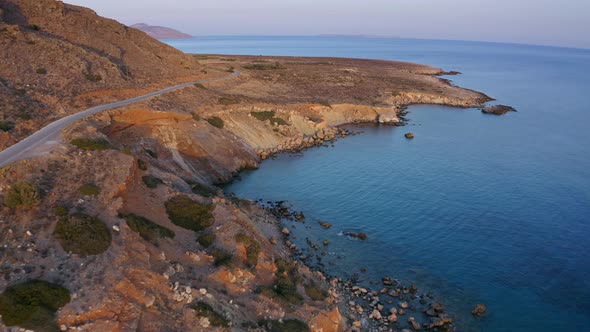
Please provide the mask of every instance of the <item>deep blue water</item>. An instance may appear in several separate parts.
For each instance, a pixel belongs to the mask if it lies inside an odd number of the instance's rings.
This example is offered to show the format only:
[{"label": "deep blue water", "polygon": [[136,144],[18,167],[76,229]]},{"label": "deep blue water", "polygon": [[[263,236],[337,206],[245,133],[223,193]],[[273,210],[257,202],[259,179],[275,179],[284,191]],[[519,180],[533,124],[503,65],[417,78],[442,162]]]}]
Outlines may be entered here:
[{"label": "deep blue water", "polygon": [[[225,190],[250,199],[287,200],[296,208],[305,212],[310,230],[299,224],[296,233],[300,238],[309,237],[317,242],[329,238],[331,255],[324,261],[337,263],[329,270],[342,275],[358,271],[367,282],[388,275],[415,282],[422,288],[434,290],[459,319],[462,330],[501,331],[588,331],[590,323],[590,108],[587,102],[590,92],[590,50],[470,42],[388,39],[289,37],[205,37],[197,39],[168,42],[184,51],[204,53],[357,57],[409,61],[461,71],[464,75],[449,77],[458,85],[483,92],[519,110],[504,116],[485,115],[474,109],[462,110],[436,106],[410,106],[409,128],[373,127],[363,128],[364,134],[340,140],[332,148],[314,148],[299,156],[283,155],[263,163],[259,170],[243,172],[239,180]],[[480,321],[470,317],[470,309],[478,301],[488,305],[489,315]],[[368,234],[370,240],[363,242],[337,235],[342,231],[362,231]],[[330,230],[319,229],[313,220],[324,220],[335,224]],[[410,141],[402,137],[408,130],[417,137]],[[362,266],[368,268],[366,273],[359,272]]]}]

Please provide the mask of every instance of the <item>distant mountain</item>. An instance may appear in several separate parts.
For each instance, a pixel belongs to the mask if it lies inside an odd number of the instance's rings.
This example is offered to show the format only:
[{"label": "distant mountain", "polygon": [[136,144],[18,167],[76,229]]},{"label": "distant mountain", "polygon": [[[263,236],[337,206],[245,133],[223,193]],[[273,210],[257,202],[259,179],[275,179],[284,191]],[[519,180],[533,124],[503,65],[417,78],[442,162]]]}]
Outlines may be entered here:
[{"label": "distant mountain", "polygon": [[150,36],[157,39],[176,39],[191,38],[192,36],[188,34],[175,30],[171,28],[159,26],[151,26],[144,23],[139,23],[131,26],[131,27],[142,31],[146,33]]}]

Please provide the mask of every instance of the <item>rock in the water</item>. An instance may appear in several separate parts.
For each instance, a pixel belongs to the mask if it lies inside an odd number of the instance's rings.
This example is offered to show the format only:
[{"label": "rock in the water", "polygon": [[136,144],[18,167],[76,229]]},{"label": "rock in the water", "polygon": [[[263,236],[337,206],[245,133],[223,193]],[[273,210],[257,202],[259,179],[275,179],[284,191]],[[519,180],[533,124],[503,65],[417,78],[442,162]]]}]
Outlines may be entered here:
[{"label": "rock in the water", "polygon": [[406,136],[404,137],[408,139],[412,139],[414,138],[414,134],[412,133],[407,133],[403,136]]},{"label": "rock in the water", "polygon": [[382,315],[381,314],[378,310],[374,310],[369,317],[370,318],[372,318],[376,320],[380,320],[382,319]]},{"label": "rock in the water", "polygon": [[485,305],[483,304],[477,304],[472,311],[472,314],[479,317],[485,315],[487,309]]},{"label": "rock in the water", "polygon": [[391,314],[391,315],[387,317],[387,320],[390,322],[397,322],[397,318],[398,319],[396,314],[392,313],[394,314]]},{"label": "rock in the water", "polygon": [[414,317],[409,317],[408,319],[408,323],[410,323],[412,327],[415,331],[417,331],[421,329],[421,327],[420,323],[417,322]]},{"label": "rock in the water", "polygon": [[281,232],[283,232],[281,233],[285,236],[289,236],[291,232],[290,231],[287,227],[284,227]]},{"label": "rock in the water", "polygon": [[332,227],[332,224],[327,222],[321,221],[319,221],[320,226],[326,229],[328,229]]},{"label": "rock in the water", "polygon": [[517,110],[510,106],[502,105],[495,105],[491,106],[485,107],[482,109],[482,113],[500,115],[502,115],[508,112],[517,112],[515,111]]}]

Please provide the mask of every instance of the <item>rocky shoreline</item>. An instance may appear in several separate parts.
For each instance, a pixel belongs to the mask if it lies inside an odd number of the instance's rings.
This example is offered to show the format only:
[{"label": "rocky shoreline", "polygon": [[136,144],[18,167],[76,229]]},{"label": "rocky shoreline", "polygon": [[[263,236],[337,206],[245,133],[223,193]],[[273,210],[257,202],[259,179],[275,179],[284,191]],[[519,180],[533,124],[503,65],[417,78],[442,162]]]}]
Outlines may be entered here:
[{"label": "rocky shoreline", "polygon": [[[350,322],[350,331],[390,331],[399,329],[404,332],[421,330],[432,331],[455,331],[456,327],[453,323],[453,318],[446,313],[443,305],[434,297],[433,293],[422,291],[413,283],[405,283],[390,276],[385,276],[378,282],[379,286],[373,289],[362,284],[357,274],[345,279],[332,275],[329,270],[321,261],[324,252],[306,255],[291,239],[296,234],[287,227],[296,223],[306,223],[306,218],[304,212],[292,210],[286,201],[264,202],[258,199],[257,203],[276,219],[277,227],[281,228],[285,247],[289,249],[293,258],[300,261],[311,269],[321,274],[329,284],[331,293],[341,300],[340,311]],[[311,248],[311,252],[318,252],[320,245],[315,244],[306,238],[307,245]],[[330,228],[331,224],[319,222],[323,228]],[[330,243],[324,243],[324,248]]]}]

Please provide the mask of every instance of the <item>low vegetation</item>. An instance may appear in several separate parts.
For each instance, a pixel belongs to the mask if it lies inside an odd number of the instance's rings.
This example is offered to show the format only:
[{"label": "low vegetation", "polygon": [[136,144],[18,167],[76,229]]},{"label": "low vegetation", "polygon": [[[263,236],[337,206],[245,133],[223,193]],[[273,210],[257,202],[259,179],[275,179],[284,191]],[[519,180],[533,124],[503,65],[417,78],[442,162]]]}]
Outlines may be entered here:
[{"label": "low vegetation", "polygon": [[273,64],[257,63],[256,63],[245,65],[243,67],[244,69],[255,70],[273,70],[286,69],[280,65],[281,64],[277,62]]},{"label": "low vegetation", "polygon": [[102,76],[97,74],[86,73],[85,76],[87,80],[93,82],[97,82],[102,81]]},{"label": "low vegetation", "polygon": [[222,97],[218,99],[218,103],[222,105],[228,105],[237,104],[238,102],[236,99],[228,97]]},{"label": "low vegetation", "polygon": [[97,151],[106,150],[112,147],[106,139],[94,139],[80,138],[76,138],[72,140],[69,143],[81,149],[88,151]]},{"label": "low vegetation", "polygon": [[307,296],[311,299],[315,301],[322,301],[328,296],[327,292],[314,282],[312,281],[304,285],[305,292]]},{"label": "low vegetation", "polygon": [[39,192],[37,188],[33,184],[26,182],[23,181],[13,184],[9,190],[4,199],[4,204],[11,208],[31,208],[39,202],[40,198]]},{"label": "low vegetation", "polygon": [[194,201],[185,195],[179,195],[172,198],[165,203],[166,212],[173,223],[183,228],[197,232],[205,229],[213,224],[213,205],[203,204]]},{"label": "low vegetation", "polygon": [[287,319],[282,321],[276,320],[263,320],[259,321],[258,325],[266,331],[269,332],[309,332],[311,331],[308,325],[304,322],[300,320],[296,319]]},{"label": "low vegetation", "polygon": [[202,89],[206,90],[207,88],[201,83],[195,83],[194,86],[200,89]]},{"label": "low vegetation", "polygon": [[30,29],[37,31],[40,31],[41,29],[42,28],[38,25],[34,24],[29,24],[27,27]]},{"label": "low vegetation", "polygon": [[86,196],[98,196],[101,192],[101,188],[93,184],[83,184],[78,190],[79,193]]},{"label": "low vegetation", "polygon": [[214,265],[218,267],[221,266],[231,266],[233,261],[233,254],[227,251],[220,249],[214,249],[211,254],[213,256],[214,260]]},{"label": "low vegetation", "polygon": [[146,175],[142,177],[142,180],[143,182],[148,188],[153,189],[158,188],[156,187],[164,182],[159,178],[156,177],[152,175]]},{"label": "low vegetation", "polygon": [[297,292],[297,284],[301,281],[301,277],[298,275],[296,263],[293,261],[288,262],[282,258],[278,258],[275,263],[277,267],[276,277],[275,281],[271,287],[262,287],[260,290],[262,294],[268,297],[277,299],[290,304],[299,305],[303,303],[303,296]]},{"label": "low vegetation", "polygon": [[190,186],[193,193],[205,197],[210,197],[214,196],[215,192],[214,188],[208,186],[194,181],[188,180],[187,182]]},{"label": "low vegetation", "polygon": [[329,101],[323,100],[321,100],[317,102],[318,104],[323,106],[325,107],[332,108],[332,106]]},{"label": "low vegetation", "polygon": [[258,257],[261,249],[259,244],[256,240],[249,236],[243,233],[239,233],[235,237],[236,242],[241,243],[245,246],[246,252],[246,265],[253,268],[257,265],[258,261]]},{"label": "low vegetation", "polygon": [[147,161],[146,163],[144,160],[140,159],[137,160],[138,168],[143,171],[147,171],[148,167]]},{"label": "low vegetation", "polygon": [[23,328],[41,331],[58,330],[55,318],[55,313],[62,307],[70,301],[70,295],[68,290],[58,285],[44,281],[39,280],[35,280],[8,287],[0,296],[0,314],[2,318],[2,322],[7,326],[19,326]]},{"label": "low vegetation", "polygon": [[47,70],[44,68],[38,68],[36,71],[37,74],[43,75],[47,74]]},{"label": "low vegetation", "polygon": [[154,159],[158,159],[158,156],[156,152],[150,149],[146,148],[147,149],[144,149],[147,154]]},{"label": "low vegetation", "polygon": [[54,234],[64,250],[83,256],[96,255],[105,252],[110,245],[112,238],[111,234],[108,228],[100,219],[81,213],[76,213],[63,218],[57,223]]},{"label": "low vegetation", "polygon": [[69,214],[69,210],[67,207],[61,206],[59,206],[55,208],[54,212],[56,216],[63,217],[67,216]]},{"label": "low vegetation", "polygon": [[224,120],[216,116],[214,116],[212,117],[207,119],[208,123],[217,128],[222,129],[224,126]]},{"label": "low vegetation", "polygon": [[212,326],[217,327],[229,327],[229,321],[220,314],[214,310],[211,306],[206,303],[201,301],[197,301],[191,305],[191,308],[195,310],[198,316],[202,317],[207,318]]},{"label": "low vegetation", "polygon": [[261,121],[265,121],[268,120],[272,123],[276,125],[289,125],[286,121],[281,118],[277,117],[275,117],[275,112],[273,111],[260,111],[256,112],[251,112],[250,114],[255,118]]},{"label": "low vegetation", "polygon": [[132,231],[137,232],[145,240],[153,244],[157,244],[160,238],[175,238],[175,233],[171,230],[165,227],[159,225],[148,219],[138,215],[132,213],[128,214],[124,214],[119,216],[126,220],[127,224]]},{"label": "low vegetation", "polygon": [[197,238],[197,242],[204,247],[207,248],[213,245],[216,239],[216,235],[213,233],[202,233],[204,234],[200,234]]},{"label": "low vegetation", "polygon": [[13,129],[14,129],[15,125],[14,122],[8,121],[0,121],[0,131],[2,131],[7,132]]}]

